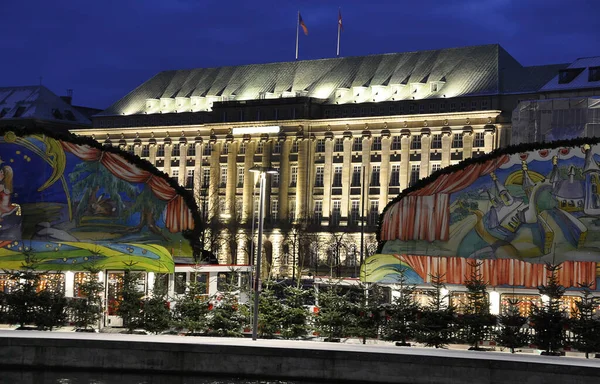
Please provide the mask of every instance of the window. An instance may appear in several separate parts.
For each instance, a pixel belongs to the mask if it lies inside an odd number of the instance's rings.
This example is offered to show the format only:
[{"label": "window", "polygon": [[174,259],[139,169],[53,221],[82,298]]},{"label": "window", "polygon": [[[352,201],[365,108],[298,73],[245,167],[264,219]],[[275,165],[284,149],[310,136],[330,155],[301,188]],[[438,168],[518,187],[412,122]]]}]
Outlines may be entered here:
[{"label": "window", "polygon": [[325,139],[318,139],[316,143],[316,151],[317,153],[321,153],[325,152]]},{"label": "window", "polygon": [[291,166],[291,176],[290,187],[296,187],[297,184],[298,168],[297,166],[293,166],[292,168]]},{"label": "window", "polygon": [[192,144],[187,146],[187,156],[191,157],[195,157],[196,153],[196,145],[194,144]]},{"label": "window", "polygon": [[488,100],[482,100],[480,105],[482,110],[484,110],[488,108]]},{"label": "window", "polygon": [[360,218],[360,200],[352,200],[351,203],[351,216],[350,214],[351,223],[356,224],[359,222]]},{"label": "window", "polygon": [[431,83],[431,90],[432,94],[434,92],[438,92],[439,87],[438,83]]},{"label": "window", "polygon": [[370,185],[373,186],[379,186],[380,184],[380,165],[376,165],[372,166],[371,182]]},{"label": "window", "polygon": [[210,156],[212,152],[212,144],[207,144],[204,146],[203,155],[206,156]]},{"label": "window", "polygon": [[420,176],[420,165],[411,165],[410,184],[411,187],[413,185],[419,180]]},{"label": "window", "polygon": [[276,141],[273,148],[273,153],[278,154],[282,153],[281,152],[281,149],[282,145],[281,141]]},{"label": "window", "polygon": [[597,67],[590,67],[589,70],[588,78],[588,82],[600,81],[600,66],[595,66]]},{"label": "window", "polygon": [[439,110],[440,113],[444,113],[446,110],[446,103],[444,102],[442,103],[440,103]]},{"label": "window", "polygon": [[227,181],[227,168],[228,167],[224,166],[220,168],[220,185],[219,185],[221,188],[226,187]]},{"label": "window", "polygon": [[334,152],[343,152],[343,138],[337,138],[336,140],[335,138]]},{"label": "window", "polygon": [[373,226],[377,225],[379,216],[379,201],[377,200],[371,200],[369,205],[368,224],[369,226]]},{"label": "window", "polygon": [[415,112],[415,106],[414,104],[410,104],[409,107],[409,113],[412,114]]},{"label": "window", "polygon": [[315,187],[323,187],[324,177],[324,167],[322,166],[317,166],[315,172]]},{"label": "window", "polygon": [[391,150],[400,150],[401,148],[401,136],[394,136],[392,137]]},{"label": "window", "polygon": [[564,84],[569,83],[573,80],[582,72],[583,72],[584,68],[566,68],[568,69],[559,70],[559,76],[558,83],[560,84]]},{"label": "window", "polygon": [[458,133],[453,135],[452,148],[462,148],[463,146],[463,135],[462,133]]},{"label": "window", "polygon": [[191,280],[196,282],[195,283],[205,292],[202,294],[208,294],[209,290],[209,273],[205,272],[190,272],[190,276]]},{"label": "window", "polygon": [[264,143],[265,142],[259,141],[257,147],[256,152],[257,154],[261,154],[263,153]]},{"label": "window", "polygon": [[143,145],[142,148],[141,157],[149,157],[149,145]]},{"label": "window", "polygon": [[362,138],[358,137],[356,138],[354,138],[353,143],[352,150],[355,151],[362,151]]},{"label": "window", "polygon": [[204,170],[203,168],[202,186],[202,188],[207,188],[209,187],[210,179],[210,169],[206,168]]},{"label": "window", "polygon": [[180,145],[176,144],[172,146],[172,149],[171,156],[175,157],[176,156],[180,156]]},{"label": "window", "polygon": [[235,289],[238,286],[237,281],[237,274],[233,272],[219,272],[217,275],[217,291],[222,292],[228,292]]},{"label": "window", "polygon": [[421,137],[419,136],[411,136],[411,138],[410,149],[415,150],[421,149]]},{"label": "window", "polygon": [[433,103],[429,104],[429,113],[435,113],[435,105],[436,104]]},{"label": "window", "polygon": [[433,173],[441,169],[441,164],[437,163],[433,163],[431,166],[431,173]]},{"label": "window", "polygon": [[331,186],[336,187],[341,187],[342,185],[342,167],[340,166],[336,166],[334,170],[333,185]]},{"label": "window", "polygon": [[475,133],[474,143],[474,147],[483,147],[485,146],[485,142],[484,137],[485,133],[483,132],[477,132],[479,133]]},{"label": "window", "polygon": [[237,170],[237,187],[239,188],[243,187],[244,181],[244,168],[242,167],[238,167]]},{"label": "window", "polygon": [[274,173],[276,174],[271,174],[271,185],[272,187],[277,188],[279,187],[280,178],[279,173]]},{"label": "window", "polygon": [[421,114],[425,113],[425,108],[424,104],[419,104],[419,113]]},{"label": "window", "polygon": [[277,199],[278,198],[271,198],[271,209],[270,211],[271,215],[271,220],[273,221],[277,221],[278,217],[279,203]]},{"label": "window", "polygon": [[461,102],[460,105],[460,111],[465,111],[467,110],[466,103],[467,102]]},{"label": "window", "polygon": [[230,143],[226,142],[222,147],[222,151],[221,154],[225,155],[229,153],[229,151]]},{"label": "window", "polygon": [[298,153],[298,141],[296,140],[294,141],[293,141],[291,149],[291,153]]},{"label": "window", "polygon": [[391,166],[391,171],[390,186],[398,186],[400,185],[399,181],[400,173],[400,165],[396,164],[395,164]]},{"label": "window", "polygon": [[186,188],[193,188],[195,171],[194,169],[188,169],[187,171],[185,185]]},{"label": "window", "polygon": [[478,105],[477,101],[472,101],[471,104],[471,110],[477,110]]},{"label": "window", "polygon": [[171,170],[171,178],[176,182],[178,182],[179,170],[178,168],[175,168]]},{"label": "window", "polygon": [[450,103],[449,112],[456,112],[456,103]]},{"label": "window", "polygon": [[240,142],[239,150],[239,154],[245,154],[246,152],[247,145],[246,142],[242,142],[241,144]]},{"label": "window", "polygon": [[186,288],[187,279],[186,272],[176,272],[174,275],[174,290],[176,294],[181,294],[179,295],[185,294]]},{"label": "window", "polygon": [[163,144],[159,144],[157,147],[157,151],[156,156],[159,157],[164,157],[164,153],[165,153],[164,149],[164,145]]},{"label": "window", "polygon": [[[292,198],[289,202],[289,217],[292,221],[296,219],[296,201],[293,199]],[[322,207],[322,203],[321,201],[321,205]]]},{"label": "window", "polygon": [[[323,203],[321,200],[317,200],[316,202],[315,200],[314,211],[314,218],[316,223],[320,223],[322,219],[323,207]],[[290,214],[295,216],[295,212],[293,212],[290,208]],[[294,210],[295,208],[295,203],[294,205]]]},{"label": "window", "polygon": [[432,136],[431,147],[433,149],[441,149],[442,147],[442,135],[440,134],[435,134]]},{"label": "window", "polygon": [[372,143],[371,148],[373,151],[380,151],[381,149],[381,137],[373,137],[372,139]]},{"label": "window", "polygon": [[351,184],[351,186],[360,186],[361,184],[361,167],[360,165],[358,166],[354,166],[353,169]]},{"label": "window", "polygon": [[329,223],[333,226],[335,226],[339,225],[341,214],[341,200],[333,200],[333,205],[331,219],[331,223]]}]

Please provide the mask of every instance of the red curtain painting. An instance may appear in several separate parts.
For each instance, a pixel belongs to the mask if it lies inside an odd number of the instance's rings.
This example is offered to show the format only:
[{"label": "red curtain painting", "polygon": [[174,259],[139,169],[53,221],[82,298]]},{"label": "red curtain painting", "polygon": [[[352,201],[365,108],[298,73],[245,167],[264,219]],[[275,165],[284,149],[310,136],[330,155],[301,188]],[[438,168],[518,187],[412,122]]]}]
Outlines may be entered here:
[{"label": "red curtain painting", "polygon": [[[509,285],[514,286],[522,286],[528,288],[534,288],[547,283],[548,274],[544,264],[536,264],[514,259],[487,259],[477,261],[482,263],[481,270],[483,279],[493,286]],[[472,267],[469,263],[475,261],[459,257],[443,257],[412,255],[393,255],[398,259],[405,262],[426,282],[430,282],[430,274],[437,274],[444,275],[444,282],[448,284],[464,285],[466,276],[470,275]],[[559,283],[565,287],[577,287],[579,283],[593,283],[592,289],[596,288],[596,262],[565,261],[561,265],[561,269],[557,272]]]},{"label": "red curtain painting", "polygon": [[80,145],[67,142],[61,141],[63,148],[84,161],[98,161],[114,175],[119,178],[128,182],[135,183],[145,183],[160,200],[167,201],[165,225],[168,230],[172,233],[194,228],[194,222],[191,212],[184,200],[182,196],[177,193],[164,178],[155,176],[150,172],[144,170],[129,162],[120,155],[104,151],[85,145]]},{"label": "red curtain painting", "polygon": [[421,189],[414,191],[405,196],[398,202],[389,207],[384,215],[381,232],[381,240],[421,240],[432,241],[436,240],[447,241],[449,237],[449,227],[450,215],[449,208],[450,194],[455,193],[469,186],[480,177],[486,175],[495,170],[510,159],[507,155],[503,155],[483,163],[472,164],[460,170],[442,175]]}]

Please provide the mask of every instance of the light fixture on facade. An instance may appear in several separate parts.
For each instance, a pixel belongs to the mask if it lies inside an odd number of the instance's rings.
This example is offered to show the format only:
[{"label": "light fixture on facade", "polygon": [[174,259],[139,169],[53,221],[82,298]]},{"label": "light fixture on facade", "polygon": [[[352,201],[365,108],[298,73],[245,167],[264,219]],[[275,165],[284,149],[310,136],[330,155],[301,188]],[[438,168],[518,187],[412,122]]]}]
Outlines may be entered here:
[{"label": "light fixture on facade", "polygon": [[231,130],[233,135],[256,134],[262,134],[279,133],[282,127],[279,126],[262,126],[257,127],[236,127]]}]

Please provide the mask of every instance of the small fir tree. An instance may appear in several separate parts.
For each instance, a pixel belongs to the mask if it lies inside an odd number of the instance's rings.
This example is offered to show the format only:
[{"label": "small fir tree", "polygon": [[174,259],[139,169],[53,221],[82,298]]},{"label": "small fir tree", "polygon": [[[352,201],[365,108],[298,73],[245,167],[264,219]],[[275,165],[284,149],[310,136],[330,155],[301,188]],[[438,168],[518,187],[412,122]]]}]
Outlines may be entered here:
[{"label": "small fir tree", "polygon": [[232,281],[227,281],[223,283],[223,290],[214,300],[214,305],[212,310],[208,317],[207,334],[212,336],[239,337],[243,336],[242,330],[245,324],[247,324],[246,312],[243,307],[239,302],[237,296],[239,292],[234,280],[237,278],[237,274],[231,274]]},{"label": "small fir tree", "polygon": [[19,270],[4,271],[8,275],[8,279],[12,281],[13,285],[11,292],[6,295],[7,315],[7,321],[11,324],[18,324],[20,329],[24,329],[26,325],[34,324],[36,320],[36,306],[38,303],[38,295],[37,290],[40,280],[40,276],[36,269],[39,264],[32,250],[26,248],[23,254],[25,259]]},{"label": "small fir tree", "polygon": [[547,284],[542,286],[538,287],[539,293],[546,296],[548,300],[540,305],[533,305],[532,312],[530,317],[535,333],[533,336],[533,342],[539,348],[544,350],[543,354],[550,355],[557,355],[563,346],[565,339],[565,331],[568,321],[565,311],[560,308],[560,301],[566,289],[559,283],[557,274],[562,265],[545,264],[548,277]]},{"label": "small fir tree", "polygon": [[329,287],[322,287],[317,294],[318,306],[318,312],[315,317],[315,327],[320,336],[324,337],[324,341],[335,341],[347,336],[349,332],[349,326],[351,322],[351,304],[347,293],[343,294],[339,286],[335,285]]},{"label": "small fir tree", "polygon": [[378,338],[383,317],[382,313],[384,309],[383,302],[383,295],[382,288],[376,285],[369,287],[360,285],[360,290],[351,306],[351,313],[352,315],[350,332],[352,336],[358,337],[366,345],[366,338]]},{"label": "small fir tree", "polygon": [[454,308],[448,304],[448,295],[442,292],[446,287],[443,281],[444,275],[435,274],[430,276],[433,289],[426,291],[429,299],[428,304],[423,310],[416,326],[415,339],[420,343],[437,348],[444,348],[453,340],[454,324]]},{"label": "small fir tree", "polygon": [[272,282],[268,281],[263,284],[263,288],[260,293],[259,300],[258,334],[260,338],[274,338],[276,335],[281,333],[284,309],[283,303],[277,296]]},{"label": "small fir tree", "polygon": [[508,306],[504,313],[498,317],[498,321],[500,328],[495,335],[495,340],[499,345],[510,349],[511,353],[515,353],[515,348],[518,348],[527,345],[530,339],[529,334],[522,328],[528,321],[527,317],[521,315],[519,311],[519,306],[520,300],[509,298],[508,300]]},{"label": "small fir tree", "polygon": [[310,314],[305,308],[305,304],[314,291],[309,291],[298,287],[289,286],[284,289],[285,298],[283,303],[284,307],[281,328],[282,326],[282,337],[286,339],[294,339],[307,337],[308,331],[308,322]]},{"label": "small fir tree", "polygon": [[206,331],[207,327],[207,317],[212,305],[207,294],[205,285],[194,280],[189,283],[184,295],[177,300],[173,313],[173,324],[176,329],[184,330],[191,335],[195,335]]},{"label": "small fir tree", "polygon": [[585,353],[585,357],[589,358],[589,353],[600,352],[600,318],[595,315],[595,311],[598,306],[598,299],[591,295],[592,282],[585,284],[579,284],[583,296],[580,302],[576,302],[576,310],[571,321],[571,330],[574,336],[572,344],[577,350]]},{"label": "small fir tree", "polygon": [[139,272],[132,271],[130,267],[124,271],[122,288],[120,296],[118,300],[118,307],[116,311],[117,315],[123,319],[123,322],[129,333],[133,333],[134,329],[143,327],[143,323],[142,300],[144,293],[138,289],[138,284],[140,280]]},{"label": "small fir tree", "polygon": [[168,329],[172,322],[171,313],[167,296],[167,290],[168,288],[162,279],[157,278],[154,283],[152,297],[144,301],[143,310],[143,322],[145,330],[155,334],[158,334]]},{"label": "small fir tree", "polygon": [[458,325],[461,329],[462,339],[470,345],[472,350],[480,350],[479,346],[481,342],[489,337],[492,329],[496,322],[496,317],[490,314],[489,301],[487,291],[487,287],[488,283],[483,279],[481,268],[482,262],[472,262],[468,264],[471,268],[471,272],[464,282],[467,289],[467,303],[464,313],[459,318]]},{"label": "small fir tree", "polygon": [[387,323],[384,332],[384,338],[387,340],[397,341],[396,345],[401,346],[411,346],[407,341],[413,339],[414,335],[414,328],[417,317],[420,311],[420,306],[414,301],[415,285],[407,285],[407,279],[405,273],[406,269],[404,268],[399,271],[399,278],[398,282],[399,286],[399,296],[395,298],[387,310]]},{"label": "small fir tree", "polygon": [[70,302],[70,309],[72,314],[75,327],[79,330],[93,330],[100,320],[102,315],[102,299],[101,295],[104,290],[104,284],[100,282],[98,277],[99,269],[93,266],[86,268],[87,274],[85,281],[78,286],[79,293],[78,298],[74,299]]},{"label": "small fir tree", "polygon": [[45,288],[37,294],[35,310],[35,325],[41,330],[51,330],[55,327],[61,326],[65,324],[67,317],[67,311],[68,303],[63,291],[53,284],[46,284]]}]

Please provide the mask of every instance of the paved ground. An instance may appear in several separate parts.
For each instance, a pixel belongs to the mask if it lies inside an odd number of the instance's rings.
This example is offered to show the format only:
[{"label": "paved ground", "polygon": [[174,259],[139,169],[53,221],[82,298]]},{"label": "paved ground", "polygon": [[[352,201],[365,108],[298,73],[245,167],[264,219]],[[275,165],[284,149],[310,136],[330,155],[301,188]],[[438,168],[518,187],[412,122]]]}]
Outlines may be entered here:
[{"label": "paved ground", "polygon": [[160,343],[195,344],[245,346],[261,348],[311,349],[316,350],[347,351],[392,354],[407,354],[419,356],[444,356],[462,358],[541,363],[600,368],[600,359],[590,359],[580,358],[582,354],[559,357],[541,356],[535,353],[521,353],[511,354],[506,352],[494,351],[483,352],[475,351],[468,351],[466,345],[452,345],[447,349],[440,349],[420,347],[397,347],[390,343],[375,341],[371,341],[365,346],[355,339],[345,340],[340,343],[329,343],[317,341],[263,340],[253,340],[249,338],[190,337],[170,335],[135,335],[116,333],[77,333],[72,331],[62,330],[49,332],[33,331],[18,331],[4,328],[0,330],[0,338],[10,337],[29,338],[64,339],[131,341],[139,342]]}]

